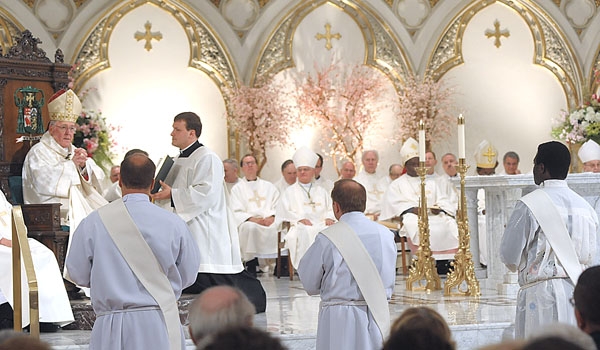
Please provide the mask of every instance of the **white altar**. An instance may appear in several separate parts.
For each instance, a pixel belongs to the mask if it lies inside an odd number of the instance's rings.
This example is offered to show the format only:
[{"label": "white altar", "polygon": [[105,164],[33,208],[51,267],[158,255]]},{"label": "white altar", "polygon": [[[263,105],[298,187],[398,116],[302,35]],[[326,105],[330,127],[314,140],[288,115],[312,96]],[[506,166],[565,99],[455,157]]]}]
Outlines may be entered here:
[{"label": "white altar", "polygon": [[[468,176],[466,176],[465,185],[469,225],[471,234],[471,250],[478,277],[489,288],[497,287],[499,293],[513,295],[518,289],[517,274],[509,271],[500,260],[499,251],[500,242],[506,225],[514,208],[516,201],[538,187],[534,183],[532,173],[521,175]],[[597,198],[590,201],[593,207],[600,195],[600,173],[579,173],[568,175],[567,180],[569,187],[582,196]],[[479,257],[479,245],[477,201],[477,191],[481,188],[485,190],[486,225],[487,237],[487,251],[488,263],[487,268],[480,268]],[[455,184],[459,187],[459,180],[454,180]]]}]

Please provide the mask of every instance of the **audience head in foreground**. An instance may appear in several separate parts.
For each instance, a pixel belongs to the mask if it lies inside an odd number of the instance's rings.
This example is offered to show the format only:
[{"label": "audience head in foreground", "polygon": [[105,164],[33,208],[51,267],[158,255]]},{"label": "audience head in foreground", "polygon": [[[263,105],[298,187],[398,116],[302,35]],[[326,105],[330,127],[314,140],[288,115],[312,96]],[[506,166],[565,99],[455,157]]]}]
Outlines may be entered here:
[{"label": "audience head in foreground", "polygon": [[243,292],[238,289],[228,286],[216,286],[207,289],[198,295],[189,308],[189,331],[191,339],[197,344],[205,337],[231,327],[251,327],[253,324],[253,319],[255,312],[255,308]]},{"label": "audience head in foreground", "polygon": [[425,329],[437,336],[445,342],[447,342],[453,350],[456,344],[452,339],[452,335],[449,327],[443,317],[433,309],[425,307],[412,307],[405,310],[392,324],[390,332],[390,339],[395,332],[402,331],[412,332],[415,331]]},{"label": "audience head in foreground", "polygon": [[586,333],[592,336],[598,348],[600,348],[600,304],[597,299],[598,293],[600,289],[600,266],[594,266],[585,270],[579,277],[574,290],[573,298],[575,310],[575,315],[577,322],[577,326]]},{"label": "audience head in foreground", "polygon": [[197,350],[229,350],[233,349],[256,350],[284,350],[285,348],[279,339],[265,331],[250,327],[235,327],[225,329],[202,340],[198,345]]}]

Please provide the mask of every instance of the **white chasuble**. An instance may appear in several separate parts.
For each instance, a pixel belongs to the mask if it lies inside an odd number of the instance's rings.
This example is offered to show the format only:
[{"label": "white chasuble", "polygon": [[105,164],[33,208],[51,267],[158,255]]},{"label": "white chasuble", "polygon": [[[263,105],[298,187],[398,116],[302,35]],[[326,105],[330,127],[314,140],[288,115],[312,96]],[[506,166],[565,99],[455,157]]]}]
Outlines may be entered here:
[{"label": "white chasuble", "polygon": [[[457,202],[449,195],[447,186],[443,186],[433,178],[425,178],[425,191],[428,208],[438,208],[444,211],[437,215],[428,212],[431,250],[436,260],[445,259],[453,259],[455,251],[458,247],[458,231],[456,222],[454,218],[457,208]],[[419,208],[420,194],[420,178],[404,174],[390,184],[382,202],[381,220],[387,220],[400,215],[411,208]],[[418,246],[419,242],[418,215],[411,213],[405,213],[402,217],[403,225],[399,233],[408,237],[412,245]]]},{"label": "white chasuble", "polygon": [[[224,180],[224,172],[223,163],[216,154],[205,146],[201,146],[188,157],[177,157],[164,182],[172,186],[171,195],[175,213],[181,217],[187,224],[198,246],[200,253],[200,267],[198,272],[204,273],[234,274],[243,271],[238,235],[233,216],[227,207]],[[172,209],[170,200],[162,200],[159,204],[167,209]]]},{"label": "white chasuble", "polygon": [[[298,182],[286,189],[283,194],[277,207],[276,220],[280,222],[286,221],[290,222],[290,228],[285,237],[285,245],[289,250],[293,266],[297,267],[300,260],[319,232],[326,227],[325,219],[330,219],[335,220],[332,209],[331,197],[327,191],[321,187],[312,183],[308,184],[301,184]],[[310,221],[313,225],[306,225],[298,221],[305,219]]]},{"label": "white chasuble", "polygon": [[[29,238],[28,240],[34,265],[38,287],[39,321],[53,323],[63,326],[74,321],[74,318],[58,264],[52,251],[35,239]],[[14,309],[13,297],[12,248],[0,244],[0,265],[2,273],[0,273],[0,290]],[[12,206],[6,200],[4,196],[0,191],[0,237],[12,240]],[[29,290],[24,266],[21,266],[21,273],[22,326],[29,325]]]},{"label": "white chasuble", "polygon": [[252,217],[259,218],[266,218],[275,215],[276,208],[279,198],[279,192],[273,184],[258,177],[255,181],[249,181],[244,177],[231,189],[230,203],[230,207],[234,215],[238,229],[240,245],[241,250],[244,260],[250,260],[255,257],[265,257],[274,256],[277,252],[277,230],[278,226],[275,221],[269,226],[264,226],[247,220]]},{"label": "white chasuble", "polygon": [[379,184],[380,178],[376,173],[371,174],[366,172],[363,168],[359,173],[354,179],[365,187],[367,194],[367,200],[365,212],[367,214],[379,214],[381,211],[381,201],[383,198],[386,189]]}]

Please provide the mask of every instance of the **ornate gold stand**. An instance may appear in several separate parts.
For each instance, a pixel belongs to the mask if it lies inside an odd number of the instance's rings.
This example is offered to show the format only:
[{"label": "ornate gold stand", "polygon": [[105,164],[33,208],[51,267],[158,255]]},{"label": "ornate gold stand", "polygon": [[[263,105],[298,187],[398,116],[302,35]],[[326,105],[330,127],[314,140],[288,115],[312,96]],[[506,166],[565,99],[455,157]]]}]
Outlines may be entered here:
[{"label": "ornate gold stand", "polygon": [[[436,269],[436,264],[435,260],[432,256],[430,245],[430,238],[428,217],[427,210],[428,212],[425,189],[425,178],[427,170],[424,162],[420,162],[420,166],[416,169],[421,181],[421,194],[419,212],[419,223],[418,221],[420,243],[416,254],[416,258],[411,265],[408,277],[406,281],[406,290],[413,291],[413,282],[418,282],[419,286],[414,290],[421,290],[432,291],[441,289],[441,281]],[[426,286],[421,286],[421,280],[426,280]]]},{"label": "ornate gold stand", "polygon": [[[465,187],[465,176],[466,172],[469,167],[464,159],[459,159],[459,164],[456,169],[460,175],[460,180],[461,187],[459,205],[456,217],[459,235],[459,248],[455,256],[454,262],[451,263],[452,267],[450,272],[448,273],[446,282],[444,286],[444,295],[480,296],[480,286],[475,274],[470,247],[470,236],[467,213]],[[467,290],[461,290],[461,286],[464,280]],[[452,289],[456,287],[458,292],[452,294]]]}]

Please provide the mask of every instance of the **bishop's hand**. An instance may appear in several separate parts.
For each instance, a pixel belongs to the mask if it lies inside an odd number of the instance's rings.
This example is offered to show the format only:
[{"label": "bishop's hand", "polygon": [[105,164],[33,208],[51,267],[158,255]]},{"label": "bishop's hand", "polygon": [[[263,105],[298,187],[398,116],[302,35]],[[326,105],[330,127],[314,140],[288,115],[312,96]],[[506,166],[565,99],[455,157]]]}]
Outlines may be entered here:
[{"label": "bishop's hand", "polygon": [[84,168],[86,164],[87,156],[87,152],[82,148],[76,148],[74,152],[74,154],[72,160],[79,168]]}]

